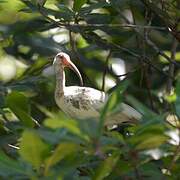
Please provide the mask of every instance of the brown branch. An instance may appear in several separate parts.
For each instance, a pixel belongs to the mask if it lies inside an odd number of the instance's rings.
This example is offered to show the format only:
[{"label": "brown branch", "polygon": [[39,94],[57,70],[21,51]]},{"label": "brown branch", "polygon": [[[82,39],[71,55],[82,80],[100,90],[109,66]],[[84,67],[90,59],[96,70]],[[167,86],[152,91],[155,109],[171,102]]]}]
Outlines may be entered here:
[{"label": "brown branch", "polygon": [[107,72],[109,60],[111,55],[112,51],[110,50],[107,56],[105,61],[105,65],[103,75],[102,82],[102,86],[101,90],[104,91],[105,89],[105,79]]},{"label": "brown branch", "polygon": [[[128,76],[129,75],[137,71],[138,70],[133,70],[135,71],[131,71],[120,75],[114,75],[119,78],[120,77]],[[111,68],[112,70],[112,67]]]},{"label": "brown branch", "polygon": [[[161,19],[168,29],[169,31],[173,36],[174,37],[180,42],[180,31],[178,29],[178,25],[180,21],[180,19],[179,17],[175,24],[172,24],[171,20],[170,22],[171,17],[167,14],[168,13],[164,11],[164,14],[165,12],[167,16],[165,17],[166,16],[162,16],[161,12],[160,14],[159,12],[156,8],[156,10],[152,7],[157,7],[157,4],[154,4],[152,0],[152,2],[148,2],[147,0],[141,0],[143,4],[149,8],[149,10],[150,8],[152,12]],[[175,9],[179,10],[179,1],[177,1],[177,5],[173,8],[177,8]],[[169,3],[168,6],[170,5]],[[172,5],[172,2],[171,3]]]},{"label": "brown branch", "polygon": [[146,26],[131,24],[68,24],[64,23],[62,24],[61,22],[61,25],[65,26],[78,27],[84,28],[82,27],[88,28],[92,28],[90,27],[97,28],[109,27],[111,28],[122,27],[133,28],[148,29],[164,30],[168,30],[167,29],[166,27],[150,26]]},{"label": "brown branch", "polygon": [[148,45],[152,47],[157,53],[158,54],[165,58],[166,60],[173,64],[178,66],[179,68],[180,66],[180,64],[179,63],[175,61],[175,57],[174,59],[172,59],[164,53],[157,47],[155,43],[150,40],[148,36],[148,32],[147,34],[146,32],[145,39]]},{"label": "brown branch", "polygon": [[[172,63],[178,66],[179,67],[180,67],[180,63],[178,63],[175,59],[173,60],[164,53],[157,47],[155,43],[150,40],[148,36],[149,31],[147,31],[147,33],[145,35],[145,40],[147,44],[153,48],[156,52],[158,54],[162,56],[168,61],[171,63]],[[119,11],[120,14],[126,22],[126,23],[131,24],[131,22]],[[135,28],[133,30],[137,33],[138,33],[140,37],[144,38],[144,36],[142,36],[140,32]]]},{"label": "brown branch", "polygon": [[[150,66],[148,64],[148,66],[146,65],[144,70],[145,72],[145,77],[144,75],[145,79],[146,85],[147,90],[150,103],[151,109],[154,110],[155,110],[154,105],[153,99],[151,91],[151,77],[149,73]],[[148,25],[151,25],[152,19],[153,19],[153,15],[150,13],[148,9],[146,9],[146,11],[145,18]],[[149,30],[150,29],[144,29],[143,36],[143,55],[144,57],[146,53],[145,49],[146,41],[146,35],[148,34]]]},{"label": "brown branch", "polygon": [[172,161],[170,163],[168,169],[167,167],[167,172],[171,171],[175,165],[176,161],[180,158],[180,144],[179,144],[176,149],[173,156]]},{"label": "brown branch", "polygon": [[[62,23],[59,21],[57,21],[47,16],[49,15],[45,14],[42,10],[42,6],[40,9],[39,7],[39,11],[42,16],[51,22],[55,24],[60,27],[63,27],[64,26],[68,28],[69,27],[73,27],[77,26],[80,27],[85,26],[87,25],[77,24],[66,24]],[[128,49],[118,45],[116,45],[116,47],[123,51],[127,52],[128,53],[137,58],[142,58],[140,57],[142,56],[138,55],[132,51],[128,50]],[[154,65],[151,62],[148,57],[145,57],[144,62],[150,65],[159,72],[160,72],[165,75],[167,76],[169,75],[159,69]],[[128,27],[132,26],[130,27],[134,27],[136,26],[136,28],[139,27],[135,25],[129,24],[123,24],[127,27],[130,26]],[[142,26],[143,28],[146,26]],[[96,24],[93,25],[96,26]],[[152,27],[154,26],[149,26]],[[148,28],[150,27],[145,27]],[[129,25],[127,26],[125,25]],[[99,24],[98,25],[99,27]]]},{"label": "brown branch", "polygon": [[76,55],[76,49],[74,40],[72,35],[72,31],[70,29],[69,31],[69,37],[71,49],[74,55]]},{"label": "brown branch", "polygon": [[[62,23],[59,21],[57,21],[51,18],[46,14],[44,12],[42,7],[39,7],[39,11],[42,16],[51,22],[57,25],[57,26],[62,27],[64,26],[68,28],[73,27],[84,27],[82,26],[87,27],[92,27],[92,26],[96,27],[96,25],[99,26],[103,25],[102,26],[102,27],[106,24],[68,24]],[[126,22],[130,24],[120,24],[122,25],[118,24],[118,25],[122,27],[122,26],[126,27],[147,28],[154,27],[152,26],[142,26],[131,24],[130,23],[128,19],[123,16],[123,17],[126,21]],[[137,57],[137,55],[131,51],[125,48],[118,46],[118,48],[120,48],[122,50],[127,52],[135,57]],[[170,59],[171,62],[171,59],[166,55],[160,51],[156,47],[156,50],[168,60]],[[156,69],[157,70],[157,69],[153,64],[152,67]],[[149,63],[148,64],[150,63],[146,61],[145,63]],[[162,70],[158,70],[160,73],[161,71]],[[139,33],[136,29],[135,31]],[[165,27],[161,27],[162,29]],[[177,64],[176,61],[175,64]],[[163,74],[165,74],[164,71]],[[157,46],[152,46],[155,47]],[[116,26],[115,24],[114,26]]]},{"label": "brown branch", "polygon": [[167,29],[166,27],[152,26],[146,26],[131,24],[124,24],[126,23],[118,24],[84,24],[72,23],[74,24],[66,23],[62,23],[61,21],[57,21],[51,18],[43,11],[43,7],[39,7],[39,11],[42,16],[51,22],[57,25],[58,26],[63,27],[61,26],[66,27],[70,27],[91,28],[91,27],[96,28],[110,27],[112,28],[119,27],[132,28],[149,29],[164,30],[168,30]]},{"label": "brown branch", "polygon": [[[175,66],[174,64],[170,63],[169,66],[169,76],[170,76],[173,77],[173,78],[169,78],[168,76],[167,82],[166,89],[167,94],[170,95],[171,95],[173,84],[174,78],[174,74]],[[171,51],[171,59],[175,59],[176,51],[178,44],[178,42],[174,37],[173,40]],[[165,107],[166,109],[171,111],[172,109],[172,111],[175,110],[175,109],[173,105],[173,104],[166,102]]]},{"label": "brown branch", "polygon": [[[173,41],[171,52],[171,59],[174,60],[175,59],[176,51],[178,44],[177,40],[174,38]],[[170,94],[171,93],[173,81],[175,79],[169,78],[168,77],[167,84],[167,93]],[[172,63],[170,63],[169,66],[169,76],[174,77],[174,73],[175,65]]]}]

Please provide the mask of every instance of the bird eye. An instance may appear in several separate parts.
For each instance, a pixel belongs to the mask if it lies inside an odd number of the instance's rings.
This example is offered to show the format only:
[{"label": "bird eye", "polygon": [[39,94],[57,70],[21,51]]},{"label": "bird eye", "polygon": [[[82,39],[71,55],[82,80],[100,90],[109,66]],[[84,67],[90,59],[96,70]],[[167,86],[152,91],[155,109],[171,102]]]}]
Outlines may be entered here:
[{"label": "bird eye", "polygon": [[63,55],[58,55],[58,58],[62,59],[63,57]]}]

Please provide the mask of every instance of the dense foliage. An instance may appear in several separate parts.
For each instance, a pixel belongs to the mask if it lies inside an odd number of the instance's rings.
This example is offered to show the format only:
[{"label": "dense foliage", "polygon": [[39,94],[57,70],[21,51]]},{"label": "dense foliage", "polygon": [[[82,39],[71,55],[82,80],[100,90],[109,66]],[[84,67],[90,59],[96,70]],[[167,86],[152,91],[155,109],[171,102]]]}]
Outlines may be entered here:
[{"label": "dense foliage", "polygon": [[[180,49],[178,45],[180,41],[180,4],[178,0],[72,0],[9,0],[0,2],[0,110],[0,179],[93,179],[97,180],[104,179],[178,179],[180,175],[180,126],[179,122],[180,116],[180,80],[178,80],[180,63]],[[111,97],[102,112],[99,122],[90,119],[82,121],[68,118],[63,114],[55,104],[54,99],[55,80],[51,66],[54,56],[61,51],[68,52],[82,74],[86,86],[102,89],[111,92]],[[103,128],[104,118],[108,112],[113,110],[122,101],[128,103],[144,115],[139,124],[131,126],[126,124],[122,125],[115,130],[108,131]],[[79,84],[78,80],[72,71],[66,71],[66,85]],[[124,60],[126,68],[125,74],[113,70],[113,63],[120,61]],[[117,88],[111,88],[113,83]]]}]

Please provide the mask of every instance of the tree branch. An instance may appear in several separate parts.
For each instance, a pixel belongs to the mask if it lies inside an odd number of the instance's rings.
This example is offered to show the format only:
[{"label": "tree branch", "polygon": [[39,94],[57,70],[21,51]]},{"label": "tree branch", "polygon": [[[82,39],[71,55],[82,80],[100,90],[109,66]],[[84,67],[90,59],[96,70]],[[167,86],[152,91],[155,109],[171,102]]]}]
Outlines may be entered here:
[{"label": "tree branch", "polygon": [[168,61],[173,64],[178,66],[179,68],[180,66],[180,64],[174,60],[176,59],[174,57],[173,59],[168,56],[159,49],[156,45],[156,44],[151,41],[148,36],[148,33],[145,34],[145,39],[148,45],[152,47],[157,53],[158,54],[159,54],[163,57]]},{"label": "tree branch", "polygon": [[105,89],[105,77],[107,73],[108,65],[109,61],[112,51],[110,50],[106,58],[105,65],[104,69],[102,82],[102,86],[101,90],[104,91]]},{"label": "tree branch", "polygon": [[[174,60],[175,59],[176,51],[178,44],[177,40],[174,38],[173,41],[171,52],[171,59]],[[168,78],[167,85],[167,93],[170,94],[172,89],[173,79],[172,78]],[[170,63],[169,66],[169,76],[174,77],[174,73],[175,65],[172,63]]]}]

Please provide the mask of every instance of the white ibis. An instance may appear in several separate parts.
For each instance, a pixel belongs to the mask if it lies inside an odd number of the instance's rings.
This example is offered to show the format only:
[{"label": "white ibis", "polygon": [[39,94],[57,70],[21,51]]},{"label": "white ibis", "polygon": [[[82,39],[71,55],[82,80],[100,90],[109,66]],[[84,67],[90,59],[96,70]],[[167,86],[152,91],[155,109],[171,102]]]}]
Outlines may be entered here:
[{"label": "white ibis", "polygon": [[[89,87],[83,87],[83,82],[82,77],[79,71],[75,65],[74,65],[70,59],[69,55],[63,52],[60,52],[55,56],[53,64],[55,72],[56,78],[55,100],[59,108],[63,111],[69,116],[73,118],[80,119],[91,119],[89,118],[97,119],[100,115],[101,110],[102,108],[105,104],[108,98],[108,95],[103,92]],[[132,122],[132,123],[136,122],[141,118],[141,114],[131,107],[129,105],[122,103],[119,112],[113,115],[109,118],[105,121],[105,125],[110,125],[111,126],[114,124],[119,124],[123,122]],[[70,86],[66,87],[65,84],[65,75],[64,68],[67,67],[73,70],[78,76],[80,80],[81,84],[81,86]]]}]

